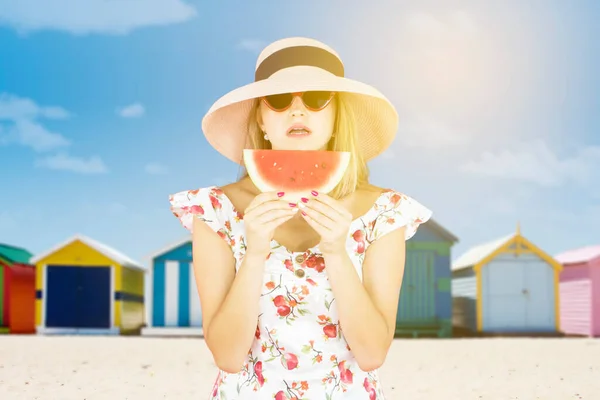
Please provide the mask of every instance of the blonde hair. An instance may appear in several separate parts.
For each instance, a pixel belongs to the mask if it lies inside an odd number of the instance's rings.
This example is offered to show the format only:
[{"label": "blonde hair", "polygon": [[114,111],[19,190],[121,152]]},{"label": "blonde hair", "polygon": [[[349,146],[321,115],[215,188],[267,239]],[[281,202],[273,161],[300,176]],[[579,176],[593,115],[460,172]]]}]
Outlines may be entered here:
[{"label": "blonde hair", "polygon": [[[364,185],[368,185],[369,174],[369,170],[366,162],[359,148],[355,116],[348,100],[348,95],[344,93],[337,93],[334,100],[337,106],[334,126],[333,135],[327,145],[327,150],[334,151],[343,151],[350,152],[350,159],[348,167],[343,177],[336,187],[328,194],[332,197],[338,199],[345,197]],[[264,138],[264,134],[261,130],[258,121],[258,115],[260,104],[260,99],[255,99],[253,104],[248,123],[248,135],[251,148],[256,149],[271,149],[271,143]],[[244,169],[240,179],[246,178],[248,172]]]}]

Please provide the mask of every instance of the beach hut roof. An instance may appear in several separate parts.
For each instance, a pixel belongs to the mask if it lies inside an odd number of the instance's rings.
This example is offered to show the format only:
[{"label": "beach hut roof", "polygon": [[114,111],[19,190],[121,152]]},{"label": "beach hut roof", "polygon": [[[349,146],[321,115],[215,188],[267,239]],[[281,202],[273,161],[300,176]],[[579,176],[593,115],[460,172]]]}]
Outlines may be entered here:
[{"label": "beach hut roof", "polygon": [[516,232],[472,248],[466,252],[452,263],[451,271],[455,271],[472,267],[476,270],[480,268],[485,263],[496,255],[502,248],[518,241],[519,245],[523,245],[558,271],[562,270],[562,265],[554,258],[546,253],[534,244],[521,235],[520,225],[517,224]]},{"label": "beach hut roof", "polygon": [[472,267],[478,264],[490,255],[496,251],[517,235],[513,233],[479,245],[469,249],[459,257],[452,263],[452,270],[458,270]]},{"label": "beach hut roof", "polygon": [[53,253],[73,242],[80,241],[90,247],[107,257],[123,266],[142,270],[146,270],[143,265],[127,256],[115,249],[105,244],[81,234],[77,234],[49,250],[34,257],[30,262],[35,263]]},{"label": "beach hut roof", "polygon": [[426,222],[427,226],[428,225],[434,230],[439,233],[442,237],[452,243],[454,243],[458,242],[458,238],[453,234],[436,221],[433,218]]},{"label": "beach hut roof", "polygon": [[5,260],[12,264],[28,264],[32,256],[30,252],[22,248],[6,244],[0,243],[0,258]]},{"label": "beach hut roof", "polygon": [[192,241],[191,235],[187,235],[172,243],[171,244],[160,249],[143,258],[151,263],[154,259],[163,255],[180,246]]},{"label": "beach hut roof", "polygon": [[589,262],[597,258],[600,258],[600,245],[591,245],[563,252],[555,256],[558,262],[564,265],[570,264],[585,263]]}]

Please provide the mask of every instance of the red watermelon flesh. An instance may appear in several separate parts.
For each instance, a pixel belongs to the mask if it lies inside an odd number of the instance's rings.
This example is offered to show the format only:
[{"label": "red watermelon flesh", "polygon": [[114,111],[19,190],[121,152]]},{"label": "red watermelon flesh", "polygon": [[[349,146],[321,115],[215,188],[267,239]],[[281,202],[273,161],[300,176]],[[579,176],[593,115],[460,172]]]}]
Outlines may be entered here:
[{"label": "red watermelon flesh", "polygon": [[286,193],[285,198],[291,201],[297,201],[302,197],[306,197],[312,189],[320,193],[329,193],[341,180],[348,166],[350,158],[350,152],[307,150],[260,150],[244,149],[244,160],[249,177],[261,192],[274,191],[282,191]]}]

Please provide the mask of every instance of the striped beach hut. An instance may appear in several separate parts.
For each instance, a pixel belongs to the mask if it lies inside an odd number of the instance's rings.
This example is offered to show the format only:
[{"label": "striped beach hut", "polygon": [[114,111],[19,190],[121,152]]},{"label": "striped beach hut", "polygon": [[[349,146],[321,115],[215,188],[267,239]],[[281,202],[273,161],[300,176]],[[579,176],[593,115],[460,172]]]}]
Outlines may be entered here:
[{"label": "striped beach hut", "polygon": [[202,316],[199,298],[192,263],[192,238],[188,236],[158,251],[150,256],[149,263],[150,267],[148,277],[146,296],[148,304],[147,318],[148,324],[142,331],[142,335],[171,336],[203,336]]},{"label": "striped beach hut", "polygon": [[563,267],[560,277],[560,319],[562,332],[568,335],[579,335],[593,337],[600,337],[600,245],[577,248],[554,256]]},{"label": "striped beach hut", "polygon": [[557,334],[560,328],[559,313],[559,294],[558,285],[561,266],[556,260],[523,236],[517,225],[517,232],[478,246],[467,251],[454,261],[452,267],[452,291],[454,299],[453,312],[453,323],[457,331],[485,333],[532,334]]},{"label": "striped beach hut", "polygon": [[22,248],[6,244],[0,244],[0,332],[19,334],[26,334],[35,333],[35,267],[29,263],[32,256],[30,252]]},{"label": "striped beach hut", "polygon": [[68,333],[134,334],[139,332],[144,323],[144,290],[145,270],[142,265],[116,250],[102,243],[83,235],[75,235],[64,242],[34,257],[31,262],[36,265],[36,331],[41,334]]},{"label": "striped beach hut", "polygon": [[452,337],[452,306],[451,283],[451,248],[459,239],[434,220],[430,219],[420,227],[413,238],[406,242],[406,258],[404,275],[398,307],[396,326],[396,337],[405,336],[413,336],[434,335],[440,337]]}]

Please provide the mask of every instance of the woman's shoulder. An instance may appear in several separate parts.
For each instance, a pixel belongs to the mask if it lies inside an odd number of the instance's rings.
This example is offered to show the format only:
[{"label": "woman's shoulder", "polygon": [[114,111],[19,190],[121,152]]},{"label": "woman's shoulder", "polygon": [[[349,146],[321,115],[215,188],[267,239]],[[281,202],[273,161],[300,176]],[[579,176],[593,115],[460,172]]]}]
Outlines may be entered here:
[{"label": "woman's shoulder", "polygon": [[401,227],[406,227],[405,236],[406,240],[410,239],[416,232],[418,227],[429,220],[433,214],[430,209],[414,198],[399,190],[391,188],[386,188],[370,185],[365,192],[377,193],[376,199],[373,204],[371,217],[373,216],[370,225],[373,231],[374,238],[378,238],[395,229]]}]

